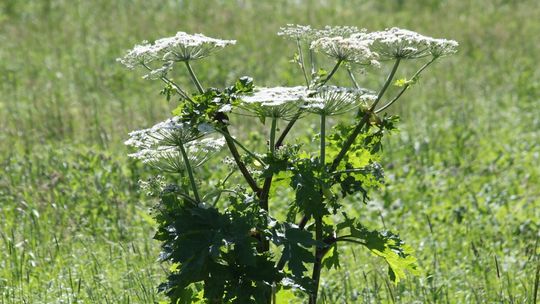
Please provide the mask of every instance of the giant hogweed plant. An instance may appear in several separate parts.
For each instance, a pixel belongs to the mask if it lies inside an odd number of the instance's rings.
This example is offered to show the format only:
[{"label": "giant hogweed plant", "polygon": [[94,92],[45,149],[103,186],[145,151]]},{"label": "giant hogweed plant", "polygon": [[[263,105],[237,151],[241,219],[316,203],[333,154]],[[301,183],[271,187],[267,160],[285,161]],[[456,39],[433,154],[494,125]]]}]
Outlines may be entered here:
[{"label": "giant hogweed plant", "polygon": [[[168,185],[161,177],[143,183],[159,201],[152,212],[158,225],[155,239],[162,242],[160,260],[170,263],[168,279],[158,287],[174,303],[276,303],[284,290],[294,289],[307,295],[310,304],[316,303],[322,268],[339,268],[341,244],[349,244],[365,248],[386,262],[390,279],[397,283],[408,272],[415,273],[418,267],[412,250],[396,233],[370,229],[348,211],[369,200],[369,192],[378,189],[385,181],[379,161],[382,156],[382,138],[396,128],[397,117],[384,114],[419,78],[428,67],[440,58],[455,53],[458,45],[455,41],[427,37],[411,31],[395,28],[374,32],[351,27],[329,27],[314,29],[309,26],[287,25],[278,34],[296,43],[293,61],[299,66],[304,84],[291,87],[256,87],[250,77],[242,77],[226,89],[205,87],[191,65],[218,51],[235,44],[234,40],[224,40],[179,32],[175,36],[136,46],[118,61],[131,69],[140,68],[148,71],[144,78],[163,81],[166,99],[177,101],[179,106],[172,112],[172,117],[149,128],[132,132],[126,143],[136,151],[129,155],[177,182]],[[254,151],[230,133],[236,122],[250,115],[267,128],[264,150]],[[314,115],[319,118],[319,134],[309,134],[318,144],[313,145],[288,138],[291,130],[303,119]],[[377,68],[384,64],[391,66],[380,87],[375,90],[363,88],[358,83],[358,71],[368,66]],[[200,177],[207,160],[221,157],[224,164],[223,176]],[[419,60],[419,69],[408,78],[395,80],[400,65]],[[192,80],[192,90],[175,82],[171,76],[173,68],[184,70]],[[278,219],[274,205],[282,200],[289,200],[285,219]],[[328,118],[354,112],[351,122],[346,119],[330,128]],[[328,71],[316,65],[325,56],[335,63]],[[336,73],[345,73],[348,85],[334,83]],[[291,198],[272,190],[282,187],[291,187]],[[395,96],[384,95],[391,84],[399,87]]]}]

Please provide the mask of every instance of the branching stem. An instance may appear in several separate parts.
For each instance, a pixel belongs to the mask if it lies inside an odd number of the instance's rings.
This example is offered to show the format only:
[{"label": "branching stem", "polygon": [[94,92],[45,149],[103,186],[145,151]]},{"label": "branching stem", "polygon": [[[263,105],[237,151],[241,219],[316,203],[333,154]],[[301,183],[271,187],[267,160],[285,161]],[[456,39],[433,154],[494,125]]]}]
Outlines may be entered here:
[{"label": "branching stem", "polygon": [[226,125],[224,125],[220,131],[224,136],[227,145],[239,169],[250,187],[255,193],[259,193],[260,189],[256,182],[253,178],[245,165],[241,159],[241,157],[233,139]]},{"label": "branching stem", "polygon": [[[161,76],[160,79],[161,80],[165,83],[174,87],[174,88],[181,97],[191,102],[193,102],[193,101],[185,91],[181,89],[181,87],[171,79],[165,76]],[[143,63],[142,62],[142,66],[146,68],[147,70],[152,71],[152,70],[147,64]]]},{"label": "branching stem", "polygon": [[220,129],[216,129],[216,131],[217,131],[225,137],[229,137],[234,143],[248,154],[259,162],[264,166],[267,164],[259,157],[254,153],[252,152],[247,148],[240,142],[229,134]]},{"label": "branching stem", "polygon": [[193,82],[197,88],[200,94],[202,94],[205,92],[199,81],[194,72],[188,60],[184,61],[189,73],[191,78]]},{"label": "branching stem", "polygon": [[386,80],[383,86],[379,92],[375,101],[356,126],[343,145],[341,150],[335,158],[329,171],[335,171],[341,161],[346,154],[353,143],[363,128],[367,123],[372,115],[374,110],[389,86],[393,79],[400,63],[400,57],[395,62],[393,67]]},{"label": "branching stem", "polygon": [[[399,99],[403,94],[411,85],[411,83],[406,83],[408,84],[405,84],[401,91],[390,101],[380,108],[375,111],[376,115],[377,114],[383,111],[389,107]],[[420,74],[430,65],[437,59],[437,57],[433,57],[430,61],[425,64],[411,77],[410,81],[415,81]]]}]

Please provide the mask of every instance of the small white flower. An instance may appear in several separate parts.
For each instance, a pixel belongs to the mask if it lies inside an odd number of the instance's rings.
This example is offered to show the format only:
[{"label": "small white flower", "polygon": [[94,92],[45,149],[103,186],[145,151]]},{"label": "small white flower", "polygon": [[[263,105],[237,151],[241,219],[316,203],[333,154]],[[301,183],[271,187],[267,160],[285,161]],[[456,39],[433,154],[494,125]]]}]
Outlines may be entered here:
[{"label": "small white flower", "polygon": [[344,38],[339,36],[335,37],[324,37],[312,42],[310,48],[323,53],[330,57],[343,61],[365,65],[378,65],[378,55],[370,49],[372,41],[368,39],[364,39],[353,37]]},{"label": "small white flower", "polygon": [[318,99],[312,97],[313,91],[308,90],[306,86],[298,86],[294,87],[275,87],[269,88],[263,87],[255,89],[253,94],[242,96],[243,106],[246,110],[251,111],[262,117],[267,117],[287,119],[291,119],[297,112],[302,103],[317,101]]}]

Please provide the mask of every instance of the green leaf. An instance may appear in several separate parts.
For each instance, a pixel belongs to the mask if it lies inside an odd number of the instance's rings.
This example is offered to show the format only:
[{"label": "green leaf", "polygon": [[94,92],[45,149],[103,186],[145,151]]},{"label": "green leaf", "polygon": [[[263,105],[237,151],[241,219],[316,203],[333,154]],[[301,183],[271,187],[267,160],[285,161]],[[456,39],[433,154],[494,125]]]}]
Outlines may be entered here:
[{"label": "green leaf", "polygon": [[283,288],[277,292],[276,297],[276,304],[291,304],[298,303],[298,300],[294,293],[291,289],[287,289]]},{"label": "green leaf", "polygon": [[296,161],[292,170],[293,175],[290,182],[290,186],[295,190],[295,196],[296,204],[300,210],[307,216],[322,216],[329,213],[323,201],[321,190],[321,185],[322,181],[317,176],[320,169],[317,162],[314,162],[308,159],[302,159]]},{"label": "green leaf", "polygon": [[322,260],[322,265],[328,269],[329,271],[332,267],[333,268],[337,269],[341,267],[339,261],[339,251],[337,247],[337,244],[334,244],[329,250]]},{"label": "green leaf", "polygon": [[398,283],[402,279],[406,278],[407,271],[413,274],[418,274],[418,268],[417,261],[414,255],[414,250],[400,239],[398,235],[388,231],[384,231],[370,230],[351,219],[346,218],[346,220],[337,226],[339,230],[344,230],[348,229],[351,235],[341,238],[345,241],[348,240],[362,245],[369,249],[375,255],[382,258],[388,264],[390,277],[394,283]]},{"label": "green leaf", "polygon": [[320,245],[324,245],[314,240],[310,232],[299,228],[288,223],[276,223],[272,230],[272,241],[279,246],[283,245],[283,249],[282,256],[292,274],[289,276],[290,282],[294,287],[309,291],[313,288],[312,280],[308,276],[304,276],[304,273],[308,270],[305,264],[313,264],[315,261],[314,255],[310,249],[315,246]]}]

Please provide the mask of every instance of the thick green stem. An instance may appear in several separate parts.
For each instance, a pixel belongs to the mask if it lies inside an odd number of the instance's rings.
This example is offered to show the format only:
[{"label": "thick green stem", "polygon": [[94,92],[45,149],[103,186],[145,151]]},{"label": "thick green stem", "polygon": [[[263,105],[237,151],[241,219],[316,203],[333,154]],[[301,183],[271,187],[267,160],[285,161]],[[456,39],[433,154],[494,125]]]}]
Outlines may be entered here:
[{"label": "thick green stem", "polygon": [[194,177],[192,168],[187,154],[183,145],[183,143],[180,143],[179,147],[183,158],[190,182],[193,193],[196,201],[199,203],[201,202]]},{"label": "thick green stem", "polygon": [[[312,294],[310,294],[309,300],[309,304],[317,304],[318,291],[320,283],[320,277],[322,266],[322,260],[324,252],[324,248],[320,246],[317,246],[315,252],[315,262],[313,268],[312,279],[314,283],[314,289]],[[318,216],[315,220],[315,229],[316,239],[319,243],[323,241],[322,220],[322,216]]]},{"label": "thick green stem", "polygon": [[271,128],[270,132],[269,147],[271,153],[274,154],[275,152],[276,147],[275,146],[275,142],[277,123],[277,119],[276,117],[272,117]]},{"label": "thick green stem", "polygon": [[[320,276],[322,265],[322,260],[324,248],[318,245],[315,250],[315,262],[313,268],[312,279],[314,283],[315,288],[313,294],[310,295],[309,302],[310,304],[314,304],[317,302],[318,290],[320,282]],[[326,122],[326,116],[323,112],[321,115],[321,119],[320,146],[321,177],[324,181],[325,169],[325,144]],[[323,237],[322,216],[315,216],[315,229],[316,239],[318,243],[322,243]],[[320,198],[323,202],[322,188]]]},{"label": "thick green stem", "polygon": [[326,142],[325,138],[326,130],[326,114],[322,113],[324,114],[319,115],[321,116],[320,129],[321,129],[320,136],[320,154],[321,174],[322,178],[325,173],[325,148]]},{"label": "thick green stem", "polygon": [[191,76],[193,82],[197,88],[200,94],[202,94],[205,92],[199,81],[194,72],[189,62],[190,61],[184,61],[190,75],[190,78]]}]

